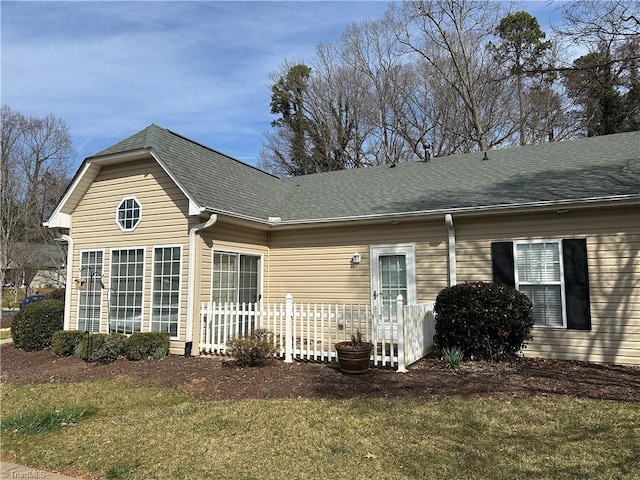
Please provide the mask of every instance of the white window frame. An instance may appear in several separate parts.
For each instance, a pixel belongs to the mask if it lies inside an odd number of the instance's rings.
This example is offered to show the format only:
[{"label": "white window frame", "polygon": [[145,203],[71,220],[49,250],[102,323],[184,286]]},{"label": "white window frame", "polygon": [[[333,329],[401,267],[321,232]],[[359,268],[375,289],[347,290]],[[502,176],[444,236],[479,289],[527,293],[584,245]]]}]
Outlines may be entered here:
[{"label": "white window frame", "polygon": [[370,246],[370,281],[371,305],[375,305],[375,300],[373,297],[373,292],[376,287],[375,283],[379,277],[379,266],[376,260],[379,255],[405,255],[406,261],[407,289],[407,298],[403,300],[405,305],[416,304],[417,300],[415,244],[398,244],[394,245],[374,245]]},{"label": "white window frame", "polygon": [[[105,249],[83,249],[79,251],[79,280],[85,278],[86,278],[85,284],[85,288],[88,288],[88,282],[91,280],[82,271],[82,258],[84,253],[102,253],[102,268],[101,277],[104,285],[105,271]],[[99,314],[98,313],[99,325],[98,332],[91,332],[94,333],[99,333],[103,331],[102,317],[103,303],[104,298],[102,292],[102,287],[100,290],[100,298],[98,306]],[[78,293],[77,302],[76,329],[80,329],[80,317],[81,299],[86,290],[77,290]]]},{"label": "white window frame", "polygon": [[[127,196],[122,199],[118,204],[116,208],[116,212],[115,219],[116,223],[122,232],[131,232],[135,231],[140,224],[142,220],[143,209],[140,201],[134,196]],[[125,202],[130,200],[135,201],[138,207],[139,213],[138,219],[132,227],[126,228],[120,221],[119,217],[119,213],[120,209]]]},{"label": "white window frame", "polygon": [[[526,286],[530,285],[534,286],[551,285],[559,285],[561,292],[561,309],[562,325],[556,325],[540,324],[534,323],[534,328],[567,329],[566,308],[565,283],[564,278],[564,264],[563,257],[562,240],[558,239],[537,239],[533,240],[519,240],[513,242],[514,275],[515,281],[515,288],[520,291],[520,285]],[[559,271],[560,281],[535,282],[521,282],[519,278],[517,251],[518,245],[523,245],[538,244],[541,243],[552,243],[557,245],[559,254]]]},{"label": "white window frame", "polygon": [[[259,258],[257,277],[258,287],[257,285],[258,297],[257,302],[259,303],[263,296],[263,288],[264,254],[244,250],[221,248],[217,249],[211,249],[211,263],[210,286],[210,291],[209,293],[210,301],[213,302],[214,280],[214,269],[215,253],[234,254],[238,256],[243,255],[257,257]],[[236,287],[239,294],[239,257],[238,259],[238,286]]]},{"label": "white window frame", "polygon": [[117,251],[130,250],[142,250],[143,254],[142,265],[143,265],[142,282],[141,320],[140,321],[140,332],[150,331],[150,324],[146,330],[145,327],[145,300],[146,282],[147,254],[146,247],[142,246],[124,246],[120,247],[115,247],[110,249],[109,260],[109,279],[108,277],[109,285],[109,289],[107,313],[107,331],[111,331],[110,328],[111,314],[110,316],[112,295],[116,293],[111,286],[112,276],[111,274],[113,266],[113,253]]},{"label": "white window frame", "polygon": [[156,266],[155,257],[156,249],[173,248],[180,248],[179,275],[178,304],[177,317],[177,336],[170,336],[171,339],[176,340],[180,338],[181,316],[181,309],[183,285],[183,254],[184,250],[183,245],[177,244],[171,244],[169,245],[154,245],[152,248],[151,263],[152,261],[151,285],[149,317],[149,331],[153,331],[153,315],[155,287],[155,282]]}]

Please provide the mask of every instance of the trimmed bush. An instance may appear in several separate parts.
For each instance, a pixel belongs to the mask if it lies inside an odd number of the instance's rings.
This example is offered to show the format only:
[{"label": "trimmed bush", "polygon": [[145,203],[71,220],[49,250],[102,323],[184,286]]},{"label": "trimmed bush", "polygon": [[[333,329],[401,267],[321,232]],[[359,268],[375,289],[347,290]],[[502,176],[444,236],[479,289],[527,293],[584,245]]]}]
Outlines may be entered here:
[{"label": "trimmed bush", "polygon": [[85,332],[78,330],[70,330],[66,331],[58,331],[53,334],[51,347],[54,353],[58,356],[68,356],[73,355],[76,347],[82,340],[82,336],[86,336]]},{"label": "trimmed bush", "polygon": [[468,282],[443,289],[437,297],[434,309],[436,318],[434,340],[437,348],[443,350],[457,347],[463,351],[464,355],[473,359],[497,361],[513,359],[526,347],[527,341],[532,339],[531,332],[534,321],[532,304],[527,296],[511,287],[502,284],[486,282]]},{"label": "trimmed bush", "polygon": [[82,336],[81,340],[74,350],[74,356],[84,359],[88,362],[109,363],[114,361],[123,355],[126,338],[125,334],[115,333],[108,334],[100,333],[86,335]]},{"label": "trimmed bush", "polygon": [[36,351],[51,347],[52,337],[55,332],[63,329],[64,321],[64,311],[65,305],[63,301],[55,300],[45,300],[29,305],[17,313],[11,323],[11,333],[15,347],[27,351]]},{"label": "trimmed bush", "polygon": [[241,366],[263,366],[271,360],[276,350],[273,340],[273,334],[269,330],[263,329],[254,329],[243,336],[239,338],[231,339],[227,344],[230,354],[234,357],[237,364]]},{"label": "trimmed bush", "polygon": [[65,292],[66,292],[65,288],[58,288],[53,290],[47,295],[48,300],[49,299],[60,300],[65,301]]},{"label": "trimmed bush", "polygon": [[168,333],[154,332],[144,332],[142,333],[134,333],[128,338],[125,344],[125,355],[128,360],[137,361],[147,359],[152,357],[157,359],[167,355],[170,347],[170,336]]}]

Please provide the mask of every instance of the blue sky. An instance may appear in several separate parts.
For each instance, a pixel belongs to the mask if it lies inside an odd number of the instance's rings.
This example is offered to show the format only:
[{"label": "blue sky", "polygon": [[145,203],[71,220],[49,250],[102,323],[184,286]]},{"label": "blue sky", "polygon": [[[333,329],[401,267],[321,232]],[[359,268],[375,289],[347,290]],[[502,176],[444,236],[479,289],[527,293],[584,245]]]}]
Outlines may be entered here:
[{"label": "blue sky", "polygon": [[[265,132],[275,117],[269,113],[271,72],[277,70],[284,60],[312,62],[317,43],[337,41],[350,23],[383,17],[388,1],[356,1],[352,2],[298,1],[294,2],[242,1],[13,1],[1,0],[1,102],[26,115],[42,116],[53,113],[67,123],[78,153],[74,168],[86,157],[154,123],[170,129],[250,164],[256,163]],[[555,9],[547,0],[524,3],[526,10],[535,15],[544,27]]]}]

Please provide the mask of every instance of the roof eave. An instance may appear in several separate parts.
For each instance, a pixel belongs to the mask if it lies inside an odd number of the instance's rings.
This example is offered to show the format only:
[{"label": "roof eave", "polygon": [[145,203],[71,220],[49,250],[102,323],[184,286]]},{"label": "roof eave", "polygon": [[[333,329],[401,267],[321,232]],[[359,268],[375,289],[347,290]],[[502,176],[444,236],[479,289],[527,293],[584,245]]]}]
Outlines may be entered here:
[{"label": "roof eave", "polygon": [[507,213],[527,213],[549,211],[553,211],[593,207],[636,205],[640,202],[640,195],[618,195],[618,196],[586,198],[571,200],[558,200],[543,202],[530,202],[515,204],[490,205],[454,208],[445,208],[430,210],[423,210],[411,212],[401,212],[354,216],[297,220],[285,220],[277,222],[265,222],[273,229],[283,229],[328,226],[333,226],[356,222],[361,223],[384,223],[392,221],[407,220],[422,218],[434,218],[441,217],[447,214],[470,217],[484,215]]},{"label": "roof eave", "polygon": [[253,226],[267,230],[278,230],[335,226],[357,223],[385,223],[393,221],[443,217],[446,214],[469,217],[494,214],[511,213],[526,213],[595,207],[635,205],[640,203],[640,195],[621,195],[619,196],[597,197],[579,199],[547,201],[543,202],[528,202],[517,204],[506,204],[452,208],[447,208],[409,212],[403,212],[327,218],[273,221],[207,208],[209,212],[222,215],[230,221]]}]

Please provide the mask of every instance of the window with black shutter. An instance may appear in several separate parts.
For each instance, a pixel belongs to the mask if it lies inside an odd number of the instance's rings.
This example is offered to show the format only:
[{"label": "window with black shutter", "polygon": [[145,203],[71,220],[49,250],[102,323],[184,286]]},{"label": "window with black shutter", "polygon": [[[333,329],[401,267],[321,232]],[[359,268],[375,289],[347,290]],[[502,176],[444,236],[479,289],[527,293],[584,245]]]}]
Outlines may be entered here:
[{"label": "window with black shutter", "polygon": [[526,294],[534,304],[535,325],[561,327],[572,329],[591,330],[586,239],[566,239],[564,240],[545,240],[506,242],[492,242],[491,247],[493,280],[516,288]]}]

